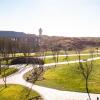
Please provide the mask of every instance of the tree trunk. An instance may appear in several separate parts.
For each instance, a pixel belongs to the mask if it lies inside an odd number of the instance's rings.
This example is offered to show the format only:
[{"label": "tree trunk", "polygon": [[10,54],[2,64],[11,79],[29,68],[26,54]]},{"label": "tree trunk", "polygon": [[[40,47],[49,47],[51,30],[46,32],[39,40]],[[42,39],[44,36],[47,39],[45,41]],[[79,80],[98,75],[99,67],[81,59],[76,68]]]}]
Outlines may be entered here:
[{"label": "tree trunk", "polygon": [[5,69],[4,70],[4,74],[3,79],[5,87],[6,88],[7,87],[6,80]]},{"label": "tree trunk", "polygon": [[65,49],[66,60],[68,56],[67,55],[67,51]]},{"label": "tree trunk", "polygon": [[56,66],[56,57],[54,52],[52,50],[53,59],[55,63],[55,68]]},{"label": "tree trunk", "polygon": [[65,54],[66,58],[65,58],[68,63],[69,66],[68,54],[66,50],[65,49]]},{"label": "tree trunk", "polygon": [[43,52],[43,60],[45,63],[46,56],[45,52]]},{"label": "tree trunk", "polygon": [[86,91],[88,94],[89,100],[91,100],[91,99],[88,87],[88,79],[86,79]]},{"label": "tree trunk", "polygon": [[1,73],[1,60],[0,62],[0,75]]},{"label": "tree trunk", "polygon": [[59,57],[59,53],[57,53],[57,62],[58,64]]},{"label": "tree trunk", "polygon": [[97,57],[98,55],[98,47],[97,49]]},{"label": "tree trunk", "polygon": [[5,89],[7,86],[6,79],[6,75],[4,78],[5,78]]}]

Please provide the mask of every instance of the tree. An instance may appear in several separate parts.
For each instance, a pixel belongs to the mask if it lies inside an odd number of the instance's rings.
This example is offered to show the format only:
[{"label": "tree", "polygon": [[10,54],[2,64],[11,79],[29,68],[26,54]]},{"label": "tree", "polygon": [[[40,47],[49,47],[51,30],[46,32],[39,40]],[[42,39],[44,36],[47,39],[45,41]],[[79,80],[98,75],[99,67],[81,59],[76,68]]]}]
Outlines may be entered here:
[{"label": "tree", "polygon": [[67,58],[69,58],[68,54],[68,50],[72,50],[72,46],[67,44],[65,44],[64,46],[63,44],[63,49],[65,53],[65,58],[69,65],[69,59]]},{"label": "tree", "polygon": [[52,56],[53,54],[53,59],[55,63],[55,67],[57,62],[58,64],[59,59],[59,53],[61,49],[61,45],[54,44],[56,45],[51,46]]},{"label": "tree", "polygon": [[92,58],[90,62],[88,62],[87,58],[83,63],[81,60],[80,52],[78,50],[78,55],[79,63],[79,67],[80,71],[83,76],[85,80],[85,85],[86,91],[88,94],[89,100],[91,100],[91,99],[88,86],[89,77],[92,71],[93,65],[93,51],[91,51],[90,55],[91,53],[91,58]]},{"label": "tree", "polygon": [[[26,64],[26,66],[30,64],[33,66],[33,70],[31,74],[30,72],[30,76],[28,76],[27,75],[26,80],[33,83],[30,89],[29,90],[28,92],[27,90],[27,96],[26,94],[25,98],[28,98],[29,95],[33,85],[38,79],[42,78],[42,74],[44,70],[43,65],[44,65],[44,61],[43,60],[39,58],[25,57],[18,57],[14,59],[11,61],[11,64]],[[21,90],[24,91],[26,90]],[[38,66],[35,66],[36,65]]]},{"label": "tree", "polygon": [[97,56],[98,56],[99,50],[99,49],[100,48],[96,47]]},{"label": "tree", "polygon": [[7,79],[6,81],[7,76],[6,73],[6,69],[10,67],[9,66],[8,59],[7,58],[3,59],[6,61],[6,64],[3,68],[3,75],[2,75],[5,87],[6,89],[7,85]]}]

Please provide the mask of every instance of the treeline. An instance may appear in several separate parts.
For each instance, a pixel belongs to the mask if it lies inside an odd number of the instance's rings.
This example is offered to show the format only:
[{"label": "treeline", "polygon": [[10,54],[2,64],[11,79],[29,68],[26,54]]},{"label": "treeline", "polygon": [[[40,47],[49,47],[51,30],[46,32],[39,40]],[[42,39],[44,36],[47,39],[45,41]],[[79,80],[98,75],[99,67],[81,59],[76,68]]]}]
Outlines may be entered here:
[{"label": "treeline", "polygon": [[36,52],[38,49],[38,38],[36,37],[27,36],[27,37],[12,38],[10,37],[0,37],[0,52],[1,56],[3,56],[4,58],[4,56],[8,57],[9,55],[9,54],[13,56],[15,56],[16,53],[23,53],[24,55],[28,54],[32,52]]},{"label": "treeline", "polygon": [[43,35],[40,37],[36,35],[26,34],[28,35],[26,35],[22,37],[0,37],[0,54],[3,56],[9,56],[10,53],[13,57],[15,54],[16,53],[23,53],[25,55],[27,54],[28,55],[33,52],[44,51],[42,52],[49,51],[58,51],[62,50],[66,51],[71,50],[79,49],[81,50],[86,48],[87,47],[99,47],[100,45],[100,38],[73,38],[65,37],[49,36],[45,36]]},{"label": "treeline", "polygon": [[67,48],[68,49],[70,50],[74,48],[80,49],[84,49],[88,47],[99,47],[100,45],[100,38],[94,38],[96,37],[92,38],[94,37],[88,37],[84,38],[80,37],[81,38],[77,38],[71,37],[73,38],[69,37],[64,37],[50,36],[42,36],[41,42],[42,44],[42,49],[44,49],[44,48],[48,50],[52,50],[50,49],[56,47],[58,48],[59,46],[59,49],[63,49],[62,50]]}]

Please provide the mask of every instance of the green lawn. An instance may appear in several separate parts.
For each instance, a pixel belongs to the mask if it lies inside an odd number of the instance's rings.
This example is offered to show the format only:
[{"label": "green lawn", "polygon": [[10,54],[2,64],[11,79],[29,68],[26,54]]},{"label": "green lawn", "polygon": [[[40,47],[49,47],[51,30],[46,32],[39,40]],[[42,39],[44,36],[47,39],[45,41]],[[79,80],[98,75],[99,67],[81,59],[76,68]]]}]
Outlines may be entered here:
[{"label": "green lawn", "polygon": [[[45,59],[45,62],[47,64],[47,63],[53,63],[56,62],[54,61],[53,57],[49,57]],[[58,57],[59,59],[58,59],[58,62],[64,62],[64,61],[67,61],[66,59],[66,56],[60,56]],[[78,56],[70,56],[68,57],[68,61],[71,61],[71,60],[78,60]],[[83,56],[81,56],[81,59],[87,59],[87,58],[91,58],[91,55],[83,55]],[[20,57],[23,53],[17,53],[16,55],[19,55]],[[2,64],[6,64],[6,61],[3,61],[1,62]],[[50,51],[47,52],[47,55],[49,55],[51,52]],[[39,56],[38,54],[36,54],[32,56]],[[94,54],[94,57],[97,57],[97,54]],[[61,54],[64,54],[64,51],[61,51],[62,53]],[[11,60],[8,61],[9,64],[10,64]],[[70,51],[70,53],[74,51]],[[87,51],[87,50],[86,50]],[[86,53],[86,52],[85,52]],[[75,54],[75,53],[74,53]],[[32,55],[32,54],[31,54]]]},{"label": "green lawn", "polygon": [[8,85],[7,89],[6,87],[5,89],[3,85],[0,85],[0,100],[28,100],[33,97],[35,96],[39,96],[39,94],[34,91],[31,91],[29,96],[30,97],[26,98],[27,92],[28,94],[29,89],[23,86],[19,85]]},{"label": "green lawn", "polygon": [[[2,78],[2,77],[10,75],[18,71],[18,69],[16,68],[6,68],[2,67],[1,70],[0,78]],[[5,71],[5,75],[4,73]]]},{"label": "green lawn", "polygon": [[[85,82],[84,78],[81,73],[79,69],[78,68],[78,63],[74,63],[76,64],[70,64],[69,66],[67,65],[57,65],[57,67],[52,67],[52,68],[47,70],[44,74],[44,76],[43,74],[44,80],[40,81],[37,81],[36,84],[43,86],[44,86],[57,89],[62,90],[75,91],[86,92],[85,89]],[[90,92],[96,93],[100,93],[100,60],[96,60],[98,61],[94,61],[94,65],[93,70],[90,76],[89,83],[89,88]]]},{"label": "green lawn", "polygon": [[[66,56],[59,56],[58,58],[58,62],[63,62],[67,61]],[[54,57],[49,57],[51,58],[46,58],[45,61],[45,63],[54,63],[55,62],[53,58]],[[74,60],[78,60],[78,56],[69,56],[68,59],[68,61]],[[85,55],[81,56],[81,59],[86,59],[91,58],[91,55]],[[94,57],[97,57],[96,53],[95,55],[94,53]]]},{"label": "green lawn", "polygon": [[[92,49],[94,49],[95,53],[96,51],[96,49],[94,48],[86,48],[82,50],[81,53],[90,53],[88,52]],[[66,52],[69,54],[73,54],[77,53],[73,50],[70,50]],[[15,55],[16,57],[23,56],[25,55],[22,53],[16,53]],[[49,51],[45,52],[46,56],[51,55],[52,55],[52,51]],[[31,53],[31,56],[39,56],[38,51],[37,53],[33,54],[35,53]],[[62,50],[58,53],[61,54],[65,54],[65,51]],[[99,49],[100,49],[100,48],[99,47]],[[11,55],[11,54],[10,53],[10,55]]]},{"label": "green lawn", "polygon": [[[96,49],[97,48],[91,47],[92,48],[88,47],[90,48],[86,48],[82,50],[81,49],[81,53],[90,53],[91,50],[94,50],[95,54],[97,52]],[[76,54],[76,51],[74,50],[70,50],[66,52],[69,54]],[[45,52],[45,54],[46,56],[51,55],[52,55],[52,51],[49,51]],[[61,55],[65,54],[65,52],[66,51],[62,50],[60,51],[59,52],[60,56]],[[37,55],[36,53],[35,55]],[[100,48],[99,49],[100,51]],[[99,53],[100,53],[100,52],[99,51]]]},{"label": "green lawn", "polygon": [[[1,65],[3,65],[7,64],[7,63],[4,59],[2,62],[1,60]],[[11,60],[8,60],[8,64],[12,63],[11,62]]]}]

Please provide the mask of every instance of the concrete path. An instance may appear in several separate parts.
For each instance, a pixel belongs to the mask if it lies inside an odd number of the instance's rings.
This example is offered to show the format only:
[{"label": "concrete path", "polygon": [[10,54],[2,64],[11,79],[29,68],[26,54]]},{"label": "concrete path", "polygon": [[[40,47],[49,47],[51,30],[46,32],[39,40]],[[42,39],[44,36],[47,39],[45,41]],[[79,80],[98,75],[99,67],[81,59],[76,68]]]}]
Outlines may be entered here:
[{"label": "concrete path", "polygon": [[[74,60],[74,61],[62,62],[54,63],[44,64],[44,66],[49,66],[58,65],[66,64],[70,63],[68,64],[72,63],[76,63],[80,61],[78,60]],[[86,61],[96,60],[100,59],[100,57],[95,57],[97,58],[92,58],[94,59],[90,58]],[[86,62],[83,60],[81,60],[81,62]]]},{"label": "concrete path", "polygon": [[[84,56],[91,55],[90,53],[82,53],[84,54],[80,54],[80,56]],[[68,54],[68,57],[73,56],[78,56],[78,54]],[[52,55],[47,55],[49,56],[45,56],[45,58],[50,58],[54,56]],[[57,56],[62,57],[67,56],[65,54],[63,55],[59,55]],[[92,53],[95,55],[97,55],[97,53]],[[38,57],[40,58],[44,58],[43,55],[42,57]],[[100,54],[99,52],[98,55]]]},{"label": "concrete path", "polygon": [[[20,84],[25,86],[29,88],[33,87],[31,88],[36,91],[42,96],[44,100],[87,100],[88,96],[87,97],[87,93],[72,92],[66,91],[62,91],[50,88],[42,87],[43,86],[33,85],[33,84],[28,82],[23,79],[23,75],[27,72],[31,70],[32,70],[32,66],[30,65],[26,67],[24,67],[22,66],[19,71],[7,77],[7,83],[10,84]],[[92,100],[96,100],[97,96],[98,97],[100,98],[100,94],[91,94],[91,96]],[[3,80],[1,78],[0,80],[0,84],[4,84]],[[94,58],[93,60],[94,60],[100,59],[100,57],[96,57],[98,58]],[[72,63],[78,62],[76,61],[72,61]],[[88,61],[92,60],[93,59],[87,59],[89,60]],[[60,62],[59,64],[61,64]],[[71,64],[71,61],[70,62]]]}]

